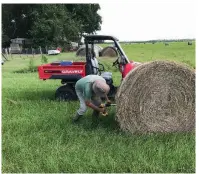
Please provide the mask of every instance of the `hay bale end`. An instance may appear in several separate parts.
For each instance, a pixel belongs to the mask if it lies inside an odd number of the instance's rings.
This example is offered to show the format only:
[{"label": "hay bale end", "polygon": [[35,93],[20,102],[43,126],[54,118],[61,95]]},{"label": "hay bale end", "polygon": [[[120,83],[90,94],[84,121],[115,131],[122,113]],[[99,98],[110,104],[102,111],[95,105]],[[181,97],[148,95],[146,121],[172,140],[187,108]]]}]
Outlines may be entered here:
[{"label": "hay bale end", "polygon": [[109,47],[104,47],[106,48],[102,49],[101,54],[102,57],[117,57],[118,54],[116,48],[112,46],[107,46]]},{"label": "hay bale end", "polygon": [[153,61],[155,62],[145,63],[137,67],[128,74],[123,81],[117,93],[116,98],[117,107],[116,114],[116,118],[122,130],[131,132],[132,133],[164,132],[182,132],[193,131],[195,128],[195,72],[189,68],[183,65],[172,62],[162,61]]}]

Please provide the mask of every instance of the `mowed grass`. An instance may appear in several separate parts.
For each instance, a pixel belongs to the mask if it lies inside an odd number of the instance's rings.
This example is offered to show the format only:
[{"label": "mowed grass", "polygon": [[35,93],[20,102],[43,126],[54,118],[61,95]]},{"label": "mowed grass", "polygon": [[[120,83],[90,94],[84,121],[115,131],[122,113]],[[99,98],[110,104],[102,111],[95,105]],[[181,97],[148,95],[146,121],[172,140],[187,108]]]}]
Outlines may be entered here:
[{"label": "mowed grass", "polygon": [[[195,133],[189,133],[156,134],[144,135],[133,135],[121,131],[117,123],[114,119],[115,115],[115,108],[109,108],[109,117],[100,117],[100,124],[96,127],[91,127],[92,120],[91,115],[92,111],[89,109],[86,114],[79,123],[75,125],[71,123],[71,119],[79,105],[78,101],[74,102],[58,102],[54,100],[54,95],[55,91],[61,84],[59,80],[51,80],[43,81],[38,78],[37,72],[33,73],[14,73],[28,67],[30,57],[18,55],[6,62],[2,67],[2,172],[7,173],[13,172],[38,173],[44,172],[49,173],[75,172],[79,173],[88,172],[104,172],[108,173],[125,172],[139,173],[143,172],[154,173],[173,173],[178,172],[187,173],[191,173],[195,172]],[[172,60],[185,63],[195,69],[195,44],[188,46],[186,42],[172,43],[165,47],[163,43],[149,44],[142,44],[122,45],[128,57],[132,60],[143,62],[154,60]],[[119,85],[120,79],[120,75],[115,69],[111,67],[111,62],[116,59],[110,58],[106,60],[101,58],[100,61],[105,63],[108,71],[112,70],[115,82]],[[61,55],[53,56],[48,56],[48,61],[71,59],[77,59],[74,53],[62,53]],[[41,56],[35,56],[34,61],[35,65],[41,65]]]}]

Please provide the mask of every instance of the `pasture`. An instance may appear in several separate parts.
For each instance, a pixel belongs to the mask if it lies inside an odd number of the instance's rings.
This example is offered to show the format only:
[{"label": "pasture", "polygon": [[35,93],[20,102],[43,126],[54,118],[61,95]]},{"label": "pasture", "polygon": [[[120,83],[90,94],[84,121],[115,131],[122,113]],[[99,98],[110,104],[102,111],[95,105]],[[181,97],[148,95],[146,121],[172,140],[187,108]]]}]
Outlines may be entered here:
[{"label": "pasture", "polygon": [[[149,134],[151,135],[133,135],[121,131],[114,119],[115,111],[114,107],[108,109],[109,117],[100,117],[100,124],[96,127],[91,127],[92,122],[90,109],[77,125],[72,124],[71,119],[79,105],[79,101],[71,102],[59,102],[54,100],[55,91],[61,84],[59,80],[49,80],[43,81],[39,79],[37,72],[29,72],[28,68],[34,68],[42,63],[40,54],[33,57],[31,55],[15,55],[2,66],[2,173],[8,173],[12,172],[19,173],[70,173],[74,172],[79,173],[103,172],[110,173],[124,172],[139,173],[143,172],[150,173],[195,173],[195,133]],[[186,64],[195,69],[195,43],[190,46],[185,42],[173,42],[166,46],[162,43],[150,44],[122,44],[122,47],[130,60],[141,62],[145,62],[155,60],[170,60],[180,62]],[[114,81],[119,85],[121,76],[111,64],[116,58],[100,58],[99,61],[105,64],[107,71],[113,71]],[[60,55],[54,56],[47,56],[48,62],[59,60],[77,60],[75,53],[61,53]]]}]

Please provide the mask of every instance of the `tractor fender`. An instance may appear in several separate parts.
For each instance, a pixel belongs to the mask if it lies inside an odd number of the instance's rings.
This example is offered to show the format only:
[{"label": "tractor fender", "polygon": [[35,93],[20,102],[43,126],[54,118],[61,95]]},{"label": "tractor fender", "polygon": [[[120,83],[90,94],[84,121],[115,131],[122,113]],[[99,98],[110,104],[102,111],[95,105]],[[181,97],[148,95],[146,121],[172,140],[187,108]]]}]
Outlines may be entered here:
[{"label": "tractor fender", "polygon": [[135,63],[131,61],[131,62],[124,65],[122,73],[122,78],[125,78],[128,73],[137,66],[136,65]]}]

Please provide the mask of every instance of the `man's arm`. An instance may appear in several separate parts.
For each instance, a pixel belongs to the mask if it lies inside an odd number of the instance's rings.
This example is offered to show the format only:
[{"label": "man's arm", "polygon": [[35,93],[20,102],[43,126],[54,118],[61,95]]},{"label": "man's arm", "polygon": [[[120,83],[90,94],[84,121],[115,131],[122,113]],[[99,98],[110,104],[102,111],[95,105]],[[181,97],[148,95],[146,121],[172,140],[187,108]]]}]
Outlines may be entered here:
[{"label": "man's arm", "polygon": [[111,102],[108,97],[107,94],[105,97],[107,104],[111,104]]},{"label": "man's arm", "polygon": [[94,105],[91,101],[87,100],[85,101],[86,105],[87,106],[93,109],[94,110],[99,111],[97,112],[102,112],[102,114],[105,110],[105,108],[100,108]]},{"label": "man's arm", "polygon": [[87,106],[93,109],[94,110],[98,111],[99,112],[104,112],[105,109],[104,108],[100,108],[95,105],[91,102],[92,92],[92,88],[90,83],[86,83],[84,87],[84,97],[86,106]]}]

